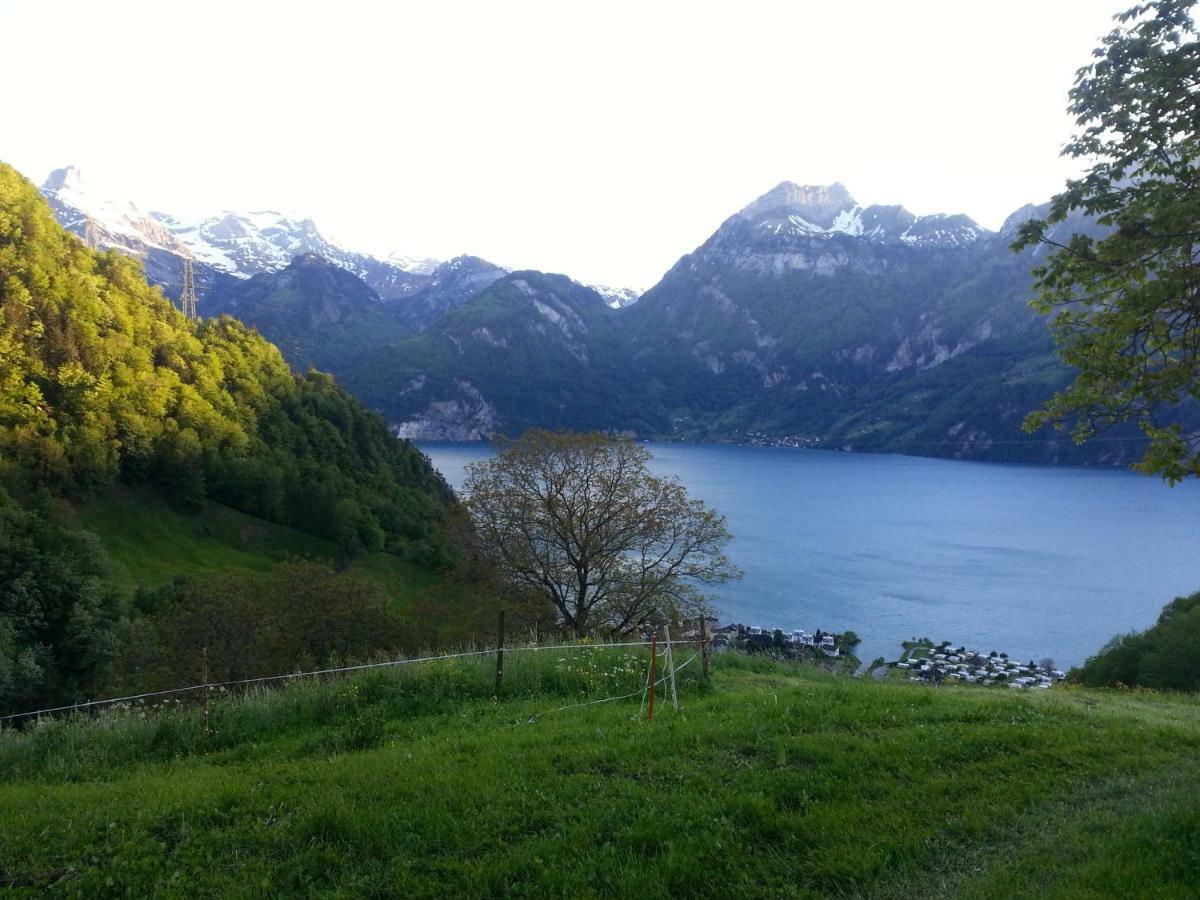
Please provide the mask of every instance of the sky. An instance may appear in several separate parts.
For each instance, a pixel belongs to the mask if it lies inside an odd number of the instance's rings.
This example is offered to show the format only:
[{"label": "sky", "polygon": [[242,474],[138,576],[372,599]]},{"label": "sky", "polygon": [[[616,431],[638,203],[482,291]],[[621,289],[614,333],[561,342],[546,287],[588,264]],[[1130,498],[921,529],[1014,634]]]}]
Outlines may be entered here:
[{"label": "sky", "polygon": [[0,0],[6,90],[0,130],[0,157],[39,184],[50,169],[74,163],[98,190],[180,216],[267,208],[311,216],[323,232],[354,250],[444,259],[469,252],[509,267],[563,272],[581,281],[646,289],[733,213],[784,179],[806,184],[844,183],[859,203],[900,203],[916,213],[964,212],[991,229],[1022,204],[1047,200],[1082,164],[1059,156],[1074,127],[1065,107],[1074,75],[1129,0],[858,0],[854,3],[661,0],[582,2],[229,2],[59,2]]}]

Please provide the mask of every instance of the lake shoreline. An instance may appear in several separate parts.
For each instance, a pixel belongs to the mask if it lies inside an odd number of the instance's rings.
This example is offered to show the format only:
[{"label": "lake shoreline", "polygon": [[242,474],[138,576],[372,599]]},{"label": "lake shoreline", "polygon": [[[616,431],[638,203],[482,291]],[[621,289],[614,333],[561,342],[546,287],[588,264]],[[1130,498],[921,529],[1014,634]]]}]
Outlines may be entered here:
[{"label": "lake shoreline", "polygon": [[[647,444],[656,474],[678,476],[690,493],[725,515],[734,538],[728,552],[745,573],[744,579],[712,590],[713,605],[723,621],[770,622],[787,631],[817,624],[855,631],[863,641],[857,652],[863,659],[896,659],[904,641],[921,634],[938,634],[978,646],[1003,648],[1024,659],[1052,656],[1065,668],[1082,663],[1114,635],[1150,626],[1167,603],[1200,587],[1200,483],[1166,487],[1160,481],[1115,467],[1005,463],[883,453],[863,453],[679,441]],[[456,488],[461,488],[466,465],[493,454],[488,442],[418,444]]]}]

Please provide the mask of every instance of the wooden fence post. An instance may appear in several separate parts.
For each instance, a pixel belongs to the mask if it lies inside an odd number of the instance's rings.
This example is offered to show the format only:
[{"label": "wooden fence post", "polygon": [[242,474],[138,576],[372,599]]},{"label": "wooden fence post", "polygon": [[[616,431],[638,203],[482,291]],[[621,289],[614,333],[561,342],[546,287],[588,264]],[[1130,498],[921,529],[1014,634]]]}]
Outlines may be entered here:
[{"label": "wooden fence post", "polygon": [[673,656],[673,650],[669,628],[669,625],[664,624],[663,628],[666,641],[665,662],[667,669],[670,687],[673,709],[677,712],[679,707],[678,703],[675,674],[675,668]]},{"label": "wooden fence post", "polygon": [[657,630],[652,634],[651,643],[651,653],[649,683],[648,720],[653,720],[655,691],[656,671],[656,660]]},{"label": "wooden fence post", "polygon": [[501,688],[503,676],[503,662],[505,630],[505,612],[502,608],[499,612],[495,680],[495,694],[499,696]]},{"label": "wooden fence post", "polygon": [[205,645],[202,650],[203,699],[203,729],[205,736],[211,735],[209,719],[209,702],[211,689],[208,685],[209,681],[209,675],[207,653],[207,648]]}]

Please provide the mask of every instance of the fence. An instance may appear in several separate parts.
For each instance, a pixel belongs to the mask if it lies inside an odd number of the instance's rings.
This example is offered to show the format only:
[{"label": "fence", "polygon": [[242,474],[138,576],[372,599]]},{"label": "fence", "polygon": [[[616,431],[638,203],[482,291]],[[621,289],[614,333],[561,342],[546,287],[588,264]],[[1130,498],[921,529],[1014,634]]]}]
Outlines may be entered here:
[{"label": "fence", "polygon": [[[97,700],[91,700],[0,716],[0,723],[13,723],[62,714],[71,714],[165,698],[177,698],[200,693],[207,721],[209,701],[215,691],[223,692],[257,686],[266,686],[300,680],[421,664],[495,656],[495,692],[498,696],[503,688],[505,653],[513,655],[605,649],[636,648],[649,650],[648,672],[643,687],[630,693],[605,697],[559,707],[558,711],[627,699],[642,694],[644,709],[649,700],[649,718],[653,717],[655,689],[665,683],[670,686],[673,704],[678,709],[676,675],[699,657],[703,657],[703,677],[707,680],[709,641],[706,631],[701,639],[672,640],[665,625],[663,649],[664,671],[660,678],[655,675],[659,655],[657,631],[651,640],[603,643],[566,643],[550,645],[537,644],[505,646],[503,613],[501,613],[497,644],[494,648],[391,659],[382,661],[329,667],[314,670],[214,682],[207,678],[207,653],[203,648],[204,672],[202,681],[196,684]],[[674,665],[672,646],[697,644],[701,647],[679,667]]]}]

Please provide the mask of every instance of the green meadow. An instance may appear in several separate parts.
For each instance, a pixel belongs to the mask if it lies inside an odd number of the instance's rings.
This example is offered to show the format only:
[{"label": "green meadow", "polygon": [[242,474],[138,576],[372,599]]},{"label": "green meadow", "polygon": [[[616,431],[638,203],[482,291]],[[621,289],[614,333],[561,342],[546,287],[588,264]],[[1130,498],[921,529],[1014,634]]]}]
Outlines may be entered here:
[{"label": "green meadow", "polygon": [[[837,676],[760,657],[718,655],[709,682],[700,680],[697,659],[680,672],[678,712],[659,689],[653,722],[639,711],[647,654],[640,650],[575,647],[506,654],[505,684],[495,697],[491,655],[429,662],[213,700],[207,726],[197,706],[134,707],[0,734],[0,884],[32,896],[47,890],[62,896],[744,897],[1195,897],[1200,883],[1200,700],[1193,696],[1058,688],[1039,693],[917,686]],[[632,692],[627,700],[577,705]],[[677,647],[679,664],[694,651]]]},{"label": "green meadow", "polygon": [[[130,593],[138,587],[159,588],[180,576],[209,574],[216,572],[268,572],[279,562],[299,557],[341,565],[345,554],[334,542],[252,516],[210,500],[197,511],[183,516],[171,507],[159,492],[146,489],[114,488],[76,508],[61,504],[60,513],[98,536],[113,566],[112,579]],[[356,558],[349,566],[364,572],[384,587],[401,604],[436,582],[434,572],[387,553],[367,553]]]}]

